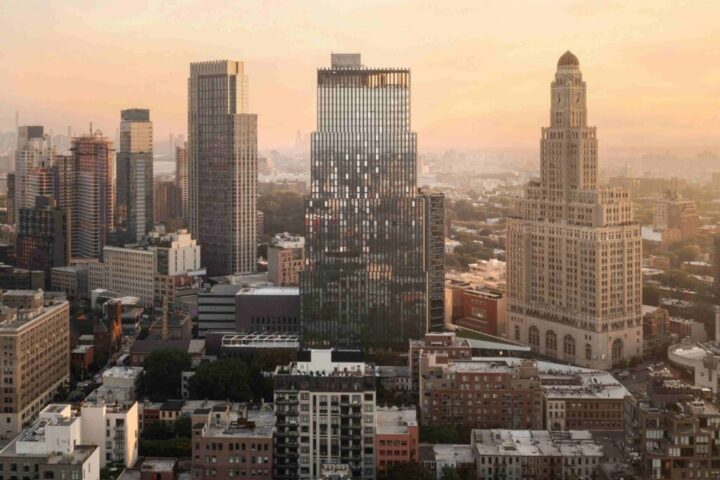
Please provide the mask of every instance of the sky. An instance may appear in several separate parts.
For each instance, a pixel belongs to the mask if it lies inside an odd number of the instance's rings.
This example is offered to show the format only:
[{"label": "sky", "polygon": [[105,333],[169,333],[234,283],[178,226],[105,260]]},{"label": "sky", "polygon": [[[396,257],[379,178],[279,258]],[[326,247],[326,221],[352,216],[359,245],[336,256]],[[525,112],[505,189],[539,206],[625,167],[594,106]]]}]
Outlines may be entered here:
[{"label": "sky", "polygon": [[467,149],[535,149],[539,144],[540,128],[548,124],[550,87],[558,57],[569,48],[578,56],[588,89],[589,124],[597,126],[601,149],[658,152],[720,151],[720,1],[624,0],[470,0],[287,0],[70,1],[0,0],[0,131],[14,129],[16,110],[20,112],[21,124],[41,124],[63,133],[70,124],[76,131],[89,129],[89,122],[113,136],[123,107],[150,108],[157,141],[186,132],[188,72],[191,61],[230,59],[243,61],[249,78],[250,110],[259,115],[259,145],[261,149],[292,147],[297,130],[308,134],[315,126],[315,69],[329,65],[331,52],[360,52],[366,66],[412,68],[412,128],[418,132],[420,150]]}]

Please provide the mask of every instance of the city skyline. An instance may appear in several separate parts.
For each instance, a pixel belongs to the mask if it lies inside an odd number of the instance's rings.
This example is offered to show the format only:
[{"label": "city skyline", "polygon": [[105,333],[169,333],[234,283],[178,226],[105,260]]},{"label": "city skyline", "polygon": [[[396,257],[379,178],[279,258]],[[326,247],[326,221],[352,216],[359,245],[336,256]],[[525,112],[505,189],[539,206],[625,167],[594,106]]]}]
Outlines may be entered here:
[{"label": "city skyline", "polygon": [[[705,1],[691,4],[636,2],[629,6],[610,2],[510,3],[500,6],[456,2],[447,6],[401,2],[378,1],[361,3],[287,5],[282,10],[263,4],[240,6],[215,2],[209,7],[190,1],[177,8],[153,3],[128,20],[121,17],[108,26],[97,19],[118,17],[112,6],[84,4],[59,8],[44,5],[47,15],[35,16],[32,2],[7,6],[8,13],[0,23],[13,49],[4,52],[0,72],[0,130],[13,129],[17,110],[23,125],[45,125],[55,132],[64,132],[68,125],[81,132],[90,121],[112,138],[118,110],[135,104],[153,110],[158,139],[186,131],[186,67],[192,61],[226,58],[242,58],[253,81],[251,111],[259,113],[259,149],[292,147],[296,131],[311,132],[314,122],[313,73],[330,51],[362,51],[371,65],[402,64],[412,69],[415,80],[413,115],[421,151],[448,148],[537,150],[537,126],[546,120],[544,83],[538,80],[553,74],[547,63],[569,48],[584,60],[584,71],[595,80],[591,94],[592,122],[607,133],[600,150],[639,149],[693,153],[718,147],[719,116],[710,98],[716,98],[720,72],[716,67],[718,34],[712,25],[720,6]],[[19,28],[31,18],[35,27],[32,38]],[[333,17],[357,19],[352,25],[334,26]],[[372,24],[372,32],[358,26]],[[121,63],[123,69],[107,69]]]}]

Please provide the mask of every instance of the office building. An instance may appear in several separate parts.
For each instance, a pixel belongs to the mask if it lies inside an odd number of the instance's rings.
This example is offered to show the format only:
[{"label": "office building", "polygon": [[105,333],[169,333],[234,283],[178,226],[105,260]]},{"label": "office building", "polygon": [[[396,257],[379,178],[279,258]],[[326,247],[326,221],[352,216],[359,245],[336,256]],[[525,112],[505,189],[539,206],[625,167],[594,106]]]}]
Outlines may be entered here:
[{"label": "office building", "polygon": [[33,270],[42,270],[45,274],[46,288],[50,286],[52,268],[70,265],[71,255],[71,236],[70,221],[67,210],[57,208],[49,202],[55,202],[53,197],[37,197],[35,207],[20,209],[16,240],[17,267]]},{"label": "office building", "polygon": [[100,480],[100,446],[84,443],[81,430],[81,418],[73,414],[69,404],[50,404],[40,412],[38,419],[0,451],[0,470],[6,479],[59,479]]},{"label": "office building", "polygon": [[187,145],[186,143],[182,146],[175,146],[175,153],[176,170],[175,179],[175,183],[180,192],[181,202],[181,213],[184,218],[188,209],[188,160]]},{"label": "office building", "polygon": [[114,144],[100,132],[73,138],[71,147],[72,155],[68,158],[59,159],[56,166],[60,198],[59,207],[66,208],[70,213],[72,258],[96,259],[101,257],[103,248],[108,242],[109,237],[113,230],[114,195],[113,190],[113,164],[111,156]]},{"label": "office building", "polygon": [[119,148],[116,155],[116,192],[115,209],[117,233],[119,239],[124,242],[135,243],[143,240],[153,227],[153,125],[150,119],[149,109],[128,109],[121,111],[120,136]]},{"label": "office building", "polygon": [[16,173],[7,173],[7,184],[8,186],[6,198],[7,218],[7,224],[14,225],[16,217],[16,213],[15,212],[17,207],[16,196]]},{"label": "office building", "polygon": [[606,369],[642,355],[642,243],[639,224],[633,220],[633,206],[627,192],[618,188],[599,188],[598,183],[598,141],[595,127],[587,127],[586,89],[577,58],[569,51],[560,57],[551,90],[550,127],[542,128],[540,179],[530,181],[507,222],[508,316],[510,338],[528,345],[536,352],[559,360],[593,368]]},{"label": "office building", "polygon": [[179,221],[182,216],[182,206],[181,189],[176,183],[174,179],[160,178],[156,178],[154,184],[154,213],[155,221],[159,223],[166,223],[170,221]]},{"label": "office building", "polygon": [[375,403],[376,381],[372,367],[365,364],[360,351],[324,350],[306,350],[299,353],[297,362],[275,368],[275,423],[274,478],[279,480],[290,479],[310,480],[318,477],[324,465],[330,463],[340,463],[348,465],[354,479],[375,479]]},{"label": "office building", "polygon": [[715,299],[715,304],[720,306],[720,235],[715,235],[713,241],[712,259],[713,269],[713,288]]},{"label": "office building", "polygon": [[61,292],[65,292],[69,299],[73,299],[87,298],[89,295],[89,289],[88,280],[89,272],[86,264],[79,264],[79,265],[59,267],[55,267],[51,269],[50,279],[51,283],[51,291]]},{"label": "office building", "polygon": [[253,406],[226,404],[218,404],[211,407],[199,408],[193,412],[192,463],[193,478],[200,479],[233,478],[240,480],[252,479],[273,480],[273,439],[274,413],[272,405]]},{"label": "office building", "polygon": [[376,452],[376,470],[379,475],[393,465],[401,463],[419,462],[419,428],[417,420],[415,407],[377,407],[376,420],[377,426],[375,442]]},{"label": "office building", "polygon": [[37,270],[31,270],[23,269],[0,263],[0,290],[7,290],[28,289],[32,290],[43,289],[45,286],[45,275],[43,271]]},{"label": "office building", "polygon": [[278,234],[273,238],[268,246],[267,261],[268,259],[268,280],[276,285],[299,285],[299,275],[304,266],[305,258],[305,242],[303,237],[299,236],[294,236],[287,233]]},{"label": "office building", "polygon": [[605,459],[604,447],[594,440],[590,432],[579,430],[560,432],[551,432],[543,430],[473,430],[471,437],[471,445],[476,462],[477,478],[501,478],[509,480],[522,480],[531,478],[535,480],[554,480],[560,478],[596,478],[598,468]]},{"label": "office building", "polygon": [[494,336],[507,338],[507,325],[506,321],[507,303],[507,298],[502,292],[488,288],[476,289],[465,286],[460,286],[450,283],[445,288],[450,294],[446,296],[446,306],[451,313],[448,325],[453,325]]},{"label": "office building", "polygon": [[300,314],[300,302],[299,289],[295,287],[263,286],[261,287],[249,287],[240,289],[235,296],[235,316],[236,320],[235,331],[240,332],[248,332],[269,333],[278,332],[299,334]]},{"label": "office building", "polygon": [[254,272],[256,268],[257,124],[257,115],[249,114],[247,78],[242,61],[219,61],[191,63],[188,85],[188,175],[189,229],[205,251],[214,253],[205,257],[204,262],[210,276],[227,275],[239,272]]},{"label": "office building", "polygon": [[60,386],[69,381],[70,366],[69,321],[69,302],[48,299],[46,304],[43,291],[27,290],[14,290],[2,293],[2,305],[0,309],[0,335],[3,347],[4,384],[13,386],[6,388],[0,402],[0,439],[11,439],[32,422],[37,414],[49,403]]},{"label": "office building", "polygon": [[417,139],[410,122],[410,70],[399,68],[371,68],[363,66],[359,54],[332,54],[330,68],[319,69],[317,73],[317,130],[312,135],[311,164],[311,193],[306,205],[306,269],[301,273],[302,335],[304,344],[310,346],[344,346],[356,348],[403,345],[411,338],[420,338],[429,328],[430,295],[438,293],[428,285],[440,277],[431,270],[442,265],[428,256],[432,242],[426,243],[427,222],[426,211],[439,211],[439,203],[426,208],[427,197],[417,190]]},{"label": "office building", "polygon": [[103,262],[89,265],[90,271],[90,290],[101,289],[106,289],[126,295],[138,297],[144,306],[154,306],[155,280],[155,255],[153,251],[140,247],[120,247],[106,246],[103,250]]}]

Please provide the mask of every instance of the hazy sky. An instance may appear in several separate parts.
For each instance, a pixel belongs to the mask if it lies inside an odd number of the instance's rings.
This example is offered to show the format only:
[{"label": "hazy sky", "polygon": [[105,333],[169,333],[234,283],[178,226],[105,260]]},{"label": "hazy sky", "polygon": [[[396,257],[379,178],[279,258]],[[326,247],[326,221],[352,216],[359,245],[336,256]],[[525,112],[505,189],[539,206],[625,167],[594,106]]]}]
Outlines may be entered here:
[{"label": "hazy sky", "polygon": [[0,131],[14,128],[14,110],[21,111],[21,123],[43,124],[60,132],[68,125],[85,130],[89,121],[113,136],[119,120],[119,109],[130,107],[150,107],[157,139],[185,132],[188,64],[192,61],[230,58],[244,61],[249,78],[251,111],[259,114],[261,149],[293,145],[296,131],[310,132],[315,126],[315,68],[328,65],[330,52],[361,52],[366,66],[410,66],[413,76],[412,126],[419,134],[420,148],[536,148],[541,126],[548,124],[549,87],[558,57],[569,48],[579,57],[589,92],[589,122],[599,128],[600,148],[690,151],[720,148],[720,1],[623,0],[563,1],[346,0],[120,1],[70,1],[0,0]]}]

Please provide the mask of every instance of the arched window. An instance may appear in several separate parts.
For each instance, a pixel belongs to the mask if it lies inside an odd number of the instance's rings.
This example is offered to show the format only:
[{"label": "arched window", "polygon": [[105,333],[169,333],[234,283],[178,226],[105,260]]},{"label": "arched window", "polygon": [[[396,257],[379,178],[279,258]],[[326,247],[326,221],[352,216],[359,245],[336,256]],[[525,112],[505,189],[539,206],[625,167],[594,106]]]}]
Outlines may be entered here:
[{"label": "arched window", "polygon": [[557,349],[557,337],[554,331],[550,330],[549,329],[546,333],[546,349],[556,351]]},{"label": "arched window", "polygon": [[590,344],[588,342],[585,346],[585,356],[586,360],[591,360],[592,358],[592,348]]},{"label": "arched window", "polygon": [[530,326],[528,332],[528,340],[529,344],[535,346],[539,346],[539,330],[534,326]]},{"label": "arched window", "polygon": [[621,362],[623,358],[623,342],[620,338],[613,340],[612,349],[612,360],[613,366]]},{"label": "arched window", "polygon": [[514,336],[516,341],[519,341],[520,339],[520,328],[517,324],[514,328]]},{"label": "arched window", "polygon": [[576,351],[575,342],[574,338],[570,335],[565,335],[563,342],[563,351],[565,355],[575,356]]}]

